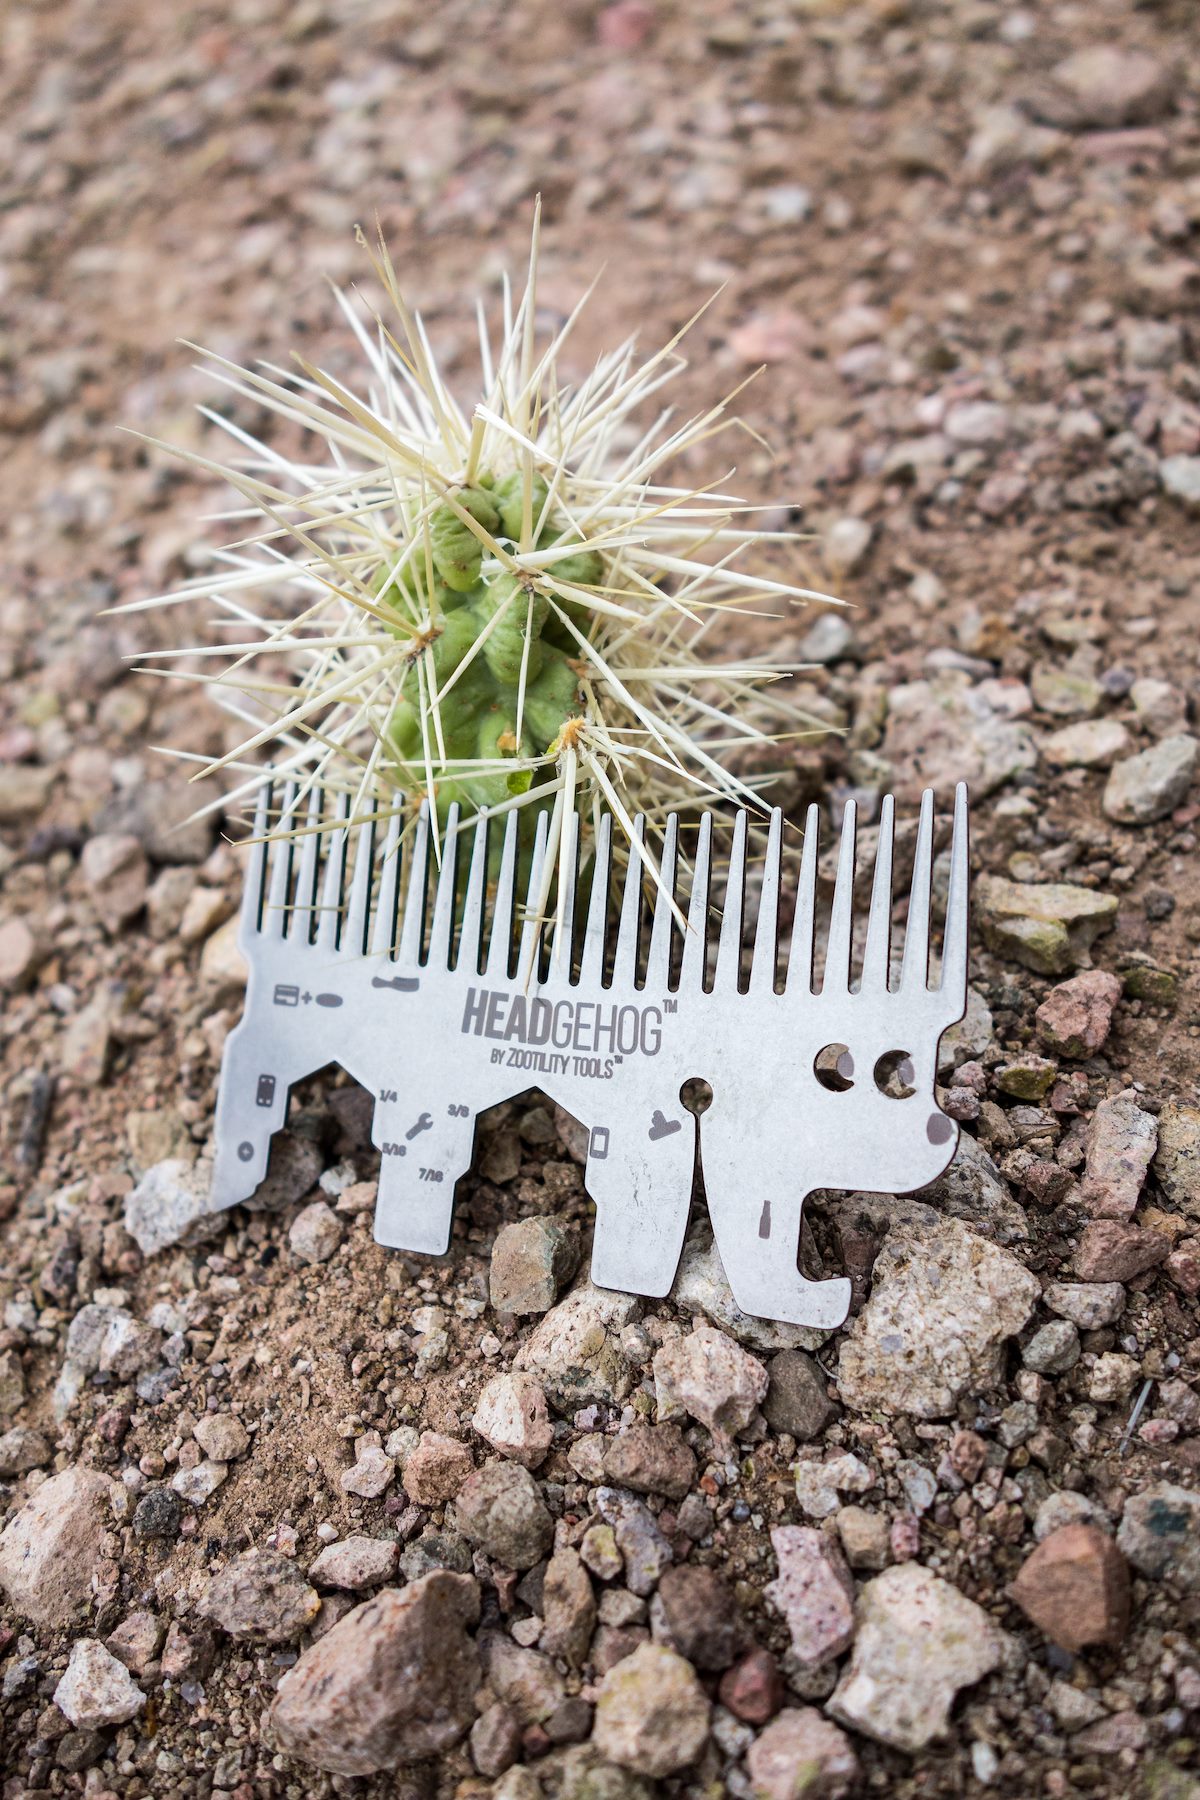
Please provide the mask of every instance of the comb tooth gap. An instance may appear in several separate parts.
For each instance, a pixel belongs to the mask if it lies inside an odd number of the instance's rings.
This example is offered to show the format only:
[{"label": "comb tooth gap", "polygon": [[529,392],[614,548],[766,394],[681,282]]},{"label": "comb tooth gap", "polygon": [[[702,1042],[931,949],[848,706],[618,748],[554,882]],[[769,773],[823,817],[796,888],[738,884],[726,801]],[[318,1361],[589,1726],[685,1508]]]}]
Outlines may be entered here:
[{"label": "comb tooth gap", "polygon": [[541,809],[538,814],[533,852],[523,908],[518,953],[517,978],[524,982],[537,979],[540,972],[541,953],[544,935],[543,894],[550,820],[547,809]]},{"label": "comb tooth gap", "polygon": [[900,981],[901,990],[926,989],[928,984],[929,946],[932,873],[933,815],[933,790],[927,790],[922,794]]},{"label": "comb tooth gap", "polygon": [[374,914],[371,924],[371,946],[373,953],[394,959],[396,954],[399,897],[402,868],[401,838],[402,832],[402,809],[398,806],[389,817],[379,864],[377,893]]},{"label": "comb tooth gap", "polygon": [[346,857],[353,856],[349,897],[343,925],[342,941],[350,953],[356,957],[367,952],[371,889],[374,872],[376,837],[374,820],[369,820],[347,830]]},{"label": "comb tooth gap", "polygon": [[429,846],[430,830],[428,804],[423,802],[418,814],[409,864],[400,935],[399,959],[410,966],[418,966],[423,959],[428,897]]},{"label": "comb tooth gap", "polygon": [[286,937],[293,870],[293,842],[288,832],[295,808],[296,784],[290,781],[285,788],[277,823],[270,835],[268,891],[264,920],[264,934],[274,939]]},{"label": "comb tooth gap", "polygon": [[602,815],[596,838],[588,907],[579,967],[579,981],[599,985],[603,983],[611,888],[612,840],[612,816],[606,812]]},{"label": "comb tooth gap", "polygon": [[617,936],[610,981],[611,986],[626,984],[635,990],[638,984],[643,914],[643,866],[636,847],[645,844],[645,815],[638,814],[634,821],[634,842],[630,846],[622,895]]},{"label": "comb tooth gap", "polygon": [[452,964],[452,953],[456,914],[456,893],[459,864],[459,807],[457,801],[449,806],[441,843],[441,866],[436,884],[427,955],[428,965],[448,969]]},{"label": "comb tooth gap", "polygon": [[272,786],[269,776],[258,789],[251,833],[250,858],[243,890],[241,914],[243,932],[258,933],[262,930],[266,896],[268,862],[266,836],[269,829],[269,814]]},{"label": "comb tooth gap", "polygon": [[771,813],[766,851],[764,858],[749,981],[750,992],[775,993],[778,981],[779,939],[779,911],[782,865],[782,810],[775,807]]},{"label": "comb tooth gap", "polygon": [[463,906],[462,921],[455,966],[477,976],[481,970],[483,914],[486,891],[489,838],[489,822],[486,815],[481,814],[476,819]]}]

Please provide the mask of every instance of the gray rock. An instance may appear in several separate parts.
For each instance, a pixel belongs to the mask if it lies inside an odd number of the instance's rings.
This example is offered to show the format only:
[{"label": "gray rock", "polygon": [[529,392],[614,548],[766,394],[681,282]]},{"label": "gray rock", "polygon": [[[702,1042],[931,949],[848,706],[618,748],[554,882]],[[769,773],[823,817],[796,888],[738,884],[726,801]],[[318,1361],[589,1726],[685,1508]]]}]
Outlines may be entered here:
[{"label": "gray rock", "polygon": [[394,1479],[395,1464],[378,1444],[369,1443],[359,1447],[354,1465],[341,1475],[340,1484],[343,1491],[362,1498],[373,1499],[381,1496]]},{"label": "gray rock", "polygon": [[959,672],[940,673],[932,680],[903,684],[892,690],[882,753],[894,772],[892,787],[900,804],[915,803],[926,786],[951,792],[956,781],[967,780],[975,797],[983,798],[1017,774],[1037,767],[1037,743],[1028,725],[995,709],[988,694]]},{"label": "gray rock", "polygon": [[1127,1500],[1117,1535],[1117,1544],[1137,1571],[1152,1579],[1161,1579],[1188,1593],[1200,1592],[1200,1494],[1173,1484],[1161,1483]]},{"label": "gray rock", "polygon": [[1067,726],[1047,736],[1042,742],[1042,753],[1046,760],[1058,767],[1107,768],[1129,748],[1130,738],[1127,729],[1118,719],[1105,718],[1081,721]]},{"label": "gray rock", "polygon": [[766,1394],[769,1378],[763,1364],[715,1328],[701,1324],[688,1336],[671,1341],[655,1354],[653,1365],[656,1395],[660,1418],[686,1413],[707,1427],[717,1440],[727,1442],[748,1425]]},{"label": "gray rock", "polygon": [[635,1296],[595,1287],[586,1279],[575,1286],[536,1326],[514,1360],[514,1368],[527,1370],[538,1379],[552,1402],[564,1411],[574,1411],[590,1403],[612,1404],[624,1399],[632,1385],[632,1373],[619,1348],[621,1331],[641,1314],[641,1301]]},{"label": "gray rock", "polygon": [[[602,1759],[591,1742],[573,1745],[558,1758],[556,1800],[657,1800],[660,1790],[653,1782]],[[493,1790],[494,1800],[542,1800],[544,1790],[539,1782],[537,1794],[502,1796],[498,1787]]]},{"label": "gray rock", "polygon": [[596,1622],[596,1602],[589,1575],[577,1551],[567,1546],[557,1550],[547,1565],[543,1587],[543,1628],[540,1640],[541,1647],[548,1656],[564,1658],[573,1668],[581,1668],[586,1660]]},{"label": "gray rock", "polygon": [[1078,1362],[1081,1352],[1077,1328],[1067,1319],[1058,1319],[1043,1325],[1023,1348],[1022,1359],[1024,1366],[1044,1376],[1064,1373]]},{"label": "gray rock", "polygon": [[824,561],[835,579],[841,579],[859,569],[865,561],[872,542],[873,528],[869,521],[851,516],[845,516],[834,521],[825,533],[823,548]]},{"label": "gray rock", "polygon": [[1159,466],[1159,479],[1164,492],[1171,498],[1179,500],[1186,508],[1200,512],[1200,455],[1177,454],[1161,459]]},{"label": "gray rock", "polygon": [[15,1426],[0,1436],[0,1479],[12,1479],[49,1462],[53,1453],[51,1445],[41,1433],[29,1427]]},{"label": "gray rock", "polygon": [[255,1547],[242,1553],[212,1578],[197,1610],[235,1639],[267,1644],[279,1644],[293,1641],[312,1622],[320,1608],[320,1598],[293,1561],[275,1552]]},{"label": "gray rock", "polygon": [[1153,1165],[1153,1172],[1165,1196],[1172,1206],[1193,1217],[1200,1217],[1200,1109],[1169,1100],[1162,1108],[1158,1121],[1158,1142]]},{"label": "gray rock", "polygon": [[203,862],[211,850],[217,821],[214,813],[199,817],[218,792],[212,782],[194,784],[183,780],[157,778],[137,783],[107,803],[95,822],[98,831],[128,834],[137,839],[152,862],[172,865]]},{"label": "gray rock", "polygon": [[479,1618],[479,1590],[475,1579],[438,1570],[400,1590],[388,1589],[351,1610],[283,1675],[266,1723],[266,1736],[280,1751],[310,1766],[347,1776],[368,1775],[443,1754],[466,1734],[476,1715],[474,1696],[482,1675],[475,1645],[468,1632]]},{"label": "gray rock", "polygon": [[375,1538],[364,1535],[354,1535],[327,1545],[318,1555],[308,1569],[308,1580],[317,1587],[359,1591],[375,1587],[390,1579],[395,1573],[398,1557],[398,1546],[395,1540]]},{"label": "gray rock", "polygon": [[838,1722],[894,1747],[914,1754],[946,1731],[955,1695],[1001,1665],[1001,1641],[987,1614],[948,1583],[915,1562],[908,1562],[887,1570],[865,1585],[859,1597],[858,1629],[851,1661],[829,1702],[828,1710]]},{"label": "gray rock", "polygon": [[1046,664],[1036,664],[1030,678],[1032,698],[1038,710],[1051,716],[1077,719],[1089,718],[1100,710],[1104,696],[1100,685],[1094,678]]},{"label": "gray rock", "polygon": [[818,1438],[838,1411],[827,1390],[827,1378],[811,1357],[799,1350],[786,1350],[777,1354],[768,1365],[769,1388],[761,1410],[773,1431],[788,1434],[803,1442]]},{"label": "gray rock", "polygon": [[479,1639],[485,1674],[492,1691],[512,1709],[522,1727],[538,1724],[553,1714],[562,1703],[566,1694],[565,1682],[549,1656],[531,1648],[518,1645],[504,1633],[489,1633]]},{"label": "gray rock", "polygon": [[106,834],[89,838],[80,857],[80,871],[101,921],[111,935],[116,935],[144,907],[148,882],[149,864],[138,840],[131,836]]},{"label": "gray rock", "polygon": [[127,1722],[146,1706],[146,1696],[134,1681],[129,1669],[98,1641],[78,1638],[72,1645],[67,1668],[54,1690],[54,1702],[72,1724],[81,1729],[95,1729]]},{"label": "gray rock", "polygon": [[322,1172],[323,1158],[319,1146],[305,1138],[284,1130],[272,1137],[269,1172],[256,1191],[244,1204],[252,1212],[276,1212],[285,1210],[304,1198],[317,1182]]},{"label": "gray rock", "polygon": [[1031,102],[1037,115],[1051,124],[1073,129],[1113,130],[1152,123],[1164,115],[1172,104],[1179,83],[1176,72],[1145,51],[1112,42],[1094,42],[1068,56],[1052,68],[1049,85],[1037,91]]},{"label": "gray rock", "polygon": [[[974,1138],[964,1131],[960,1136],[954,1157],[944,1173],[922,1191],[922,1201],[946,1215],[959,1219],[981,1235],[1003,1244],[1028,1241],[1029,1227],[1024,1210],[1012,1197],[994,1161]],[[889,1198],[888,1211],[894,1215],[896,1203]]]},{"label": "gray rock", "polygon": [[938,1075],[945,1080],[964,1062],[977,1060],[992,1042],[994,1031],[993,1015],[982,996],[974,987],[967,987],[967,1009],[963,1019],[944,1033],[938,1045]]},{"label": "gray rock", "polygon": [[1116,1322],[1123,1312],[1127,1299],[1126,1289],[1120,1282],[1083,1283],[1060,1283],[1051,1284],[1042,1295],[1046,1307],[1082,1330],[1094,1330]]},{"label": "gray rock", "polygon": [[693,1316],[701,1314],[740,1343],[759,1353],[791,1348],[816,1349],[827,1340],[829,1333],[746,1315],[736,1304],[711,1231],[703,1227],[688,1237],[669,1299],[675,1307]]},{"label": "gray rock", "polygon": [[688,1661],[663,1645],[643,1644],[606,1673],[597,1696],[593,1742],[600,1756],[635,1773],[660,1780],[697,1762],[703,1752],[709,1736],[710,1705]]},{"label": "gray rock", "polygon": [[224,1215],[208,1211],[212,1168],[205,1160],[194,1164],[183,1158],[169,1158],[149,1168],[124,1201],[125,1225],[144,1255],[153,1255],[162,1249],[185,1238],[194,1241],[212,1237],[226,1228]]},{"label": "gray rock", "polygon": [[289,1248],[298,1261],[307,1264],[318,1264],[331,1258],[340,1246],[344,1235],[342,1223],[330,1207],[323,1201],[316,1201],[302,1208],[289,1227]]},{"label": "gray rock", "polygon": [[223,1483],[228,1476],[228,1465],[209,1459],[205,1459],[193,1467],[180,1469],[172,1478],[170,1486],[176,1494],[190,1505],[201,1507]]},{"label": "gray rock", "polygon": [[1117,897],[1067,883],[1022,883],[995,876],[982,876],[975,882],[974,897],[983,937],[993,951],[1043,975],[1060,975],[1072,973],[1100,934],[1114,927],[1119,909]]},{"label": "gray rock", "polygon": [[801,639],[798,649],[799,660],[803,663],[830,664],[849,657],[857,650],[854,634],[847,620],[840,612],[829,610],[820,614]]},{"label": "gray rock", "polygon": [[[522,1732],[520,1723],[511,1709],[497,1701],[485,1710],[471,1727],[470,1736],[471,1757],[477,1771],[489,1780],[502,1775],[516,1763],[522,1749]],[[540,1800],[540,1785],[536,1797]]]},{"label": "gray rock", "polygon": [[942,1218],[921,1206],[906,1224],[893,1226],[876,1259],[871,1297],[842,1344],[837,1375],[838,1394],[856,1412],[909,1413],[922,1418],[941,1417],[953,1412],[960,1394],[990,1389],[999,1381],[1003,1343],[1024,1326],[1040,1294],[1040,1284],[1015,1257],[954,1219]]},{"label": "gray rock", "polygon": [[543,1461],[553,1442],[553,1428],[549,1419],[545,1394],[540,1384],[528,1375],[503,1372],[491,1378],[481,1391],[471,1423],[473,1428],[494,1450],[530,1469],[535,1468]]},{"label": "gray rock", "polygon": [[98,1471],[76,1464],[51,1477],[38,1488],[0,1534],[0,1581],[14,1610],[42,1628],[69,1627],[85,1616],[92,1602],[94,1576],[102,1553],[102,1536],[113,1524],[112,1504],[121,1491],[116,1484]]},{"label": "gray rock", "polygon": [[132,1525],[135,1535],[140,1538],[173,1540],[179,1536],[183,1517],[183,1507],[180,1498],[169,1486],[156,1485],[147,1489],[139,1498],[133,1514]]},{"label": "gray rock", "polygon": [[491,1303],[497,1310],[522,1315],[545,1313],[555,1304],[561,1287],[572,1275],[578,1260],[578,1245],[575,1235],[555,1219],[537,1215],[504,1226],[498,1234],[492,1252],[489,1283]]},{"label": "gray rock", "polygon": [[14,1348],[0,1352],[0,1418],[10,1417],[24,1405],[26,1398],[26,1390],[23,1367],[19,1353]]},{"label": "gray rock", "polygon": [[1113,765],[1102,799],[1103,810],[1107,817],[1119,823],[1146,824],[1164,818],[1184,801],[1195,775],[1200,742],[1188,733],[1163,738],[1147,750]]},{"label": "gray rock", "polygon": [[233,1413],[206,1413],[196,1424],[193,1435],[206,1455],[216,1461],[228,1463],[244,1455],[250,1444],[249,1435],[239,1419]]},{"label": "gray rock", "polygon": [[673,1561],[673,1549],[646,1504],[632,1494],[608,1487],[600,1487],[595,1494],[595,1503],[604,1523],[610,1527],[623,1565],[626,1585],[633,1594],[645,1598],[653,1592],[663,1572]]},{"label": "gray rock", "polygon": [[876,1478],[867,1464],[847,1450],[824,1458],[803,1458],[796,1463],[793,1470],[797,1503],[801,1511],[810,1518],[829,1518],[840,1510],[840,1494],[844,1492],[865,1493],[876,1485]]},{"label": "gray rock", "polygon": [[729,1668],[742,1647],[743,1637],[738,1601],[732,1588],[711,1568],[693,1564],[671,1566],[663,1572],[649,1609],[654,1640],[680,1652],[695,1668],[712,1674]]},{"label": "gray rock", "polygon": [[510,1569],[530,1569],[548,1553],[554,1537],[553,1521],[543,1501],[536,1482],[527,1469],[511,1461],[493,1461],[474,1472],[463,1485],[454,1504],[457,1529],[487,1555]]},{"label": "gray rock", "polygon": [[1136,1209],[1145,1177],[1157,1145],[1157,1120],[1140,1106],[1134,1089],[1101,1100],[1088,1127],[1086,1141],[1086,1170],[1079,1188],[1079,1199],[1092,1217],[1128,1219]]}]

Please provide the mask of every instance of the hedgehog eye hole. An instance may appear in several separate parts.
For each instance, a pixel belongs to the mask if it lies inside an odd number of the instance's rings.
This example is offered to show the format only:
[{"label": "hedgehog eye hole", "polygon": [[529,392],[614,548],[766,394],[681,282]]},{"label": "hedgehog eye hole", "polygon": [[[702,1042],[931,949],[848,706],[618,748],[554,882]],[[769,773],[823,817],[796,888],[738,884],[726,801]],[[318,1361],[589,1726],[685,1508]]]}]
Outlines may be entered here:
[{"label": "hedgehog eye hole", "polygon": [[846,1044],[835,1043],[824,1046],[814,1058],[813,1068],[817,1081],[830,1092],[845,1092],[853,1087],[855,1067],[853,1058]]},{"label": "hedgehog eye hole", "polygon": [[915,1092],[915,1068],[909,1053],[902,1049],[894,1049],[883,1054],[877,1061],[874,1068],[874,1082],[879,1091],[890,1098],[903,1099],[911,1097]]}]

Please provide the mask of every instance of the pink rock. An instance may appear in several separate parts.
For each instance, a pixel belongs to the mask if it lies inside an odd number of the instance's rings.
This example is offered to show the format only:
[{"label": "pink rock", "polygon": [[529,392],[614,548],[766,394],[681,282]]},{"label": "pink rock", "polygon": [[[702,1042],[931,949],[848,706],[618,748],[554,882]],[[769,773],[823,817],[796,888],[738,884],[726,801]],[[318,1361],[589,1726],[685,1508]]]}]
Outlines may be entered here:
[{"label": "pink rock", "polygon": [[1186,1297],[1193,1298],[1200,1294],[1200,1240],[1191,1240],[1173,1251],[1166,1259],[1166,1272],[1173,1283]]},{"label": "pink rock", "polygon": [[438,1506],[454,1498],[472,1473],[474,1466],[469,1449],[462,1441],[426,1430],[404,1464],[403,1482],[410,1499],[420,1506]]},{"label": "pink rock", "polygon": [[1170,1238],[1164,1233],[1109,1219],[1090,1222],[1082,1232],[1073,1263],[1073,1271],[1080,1280],[1091,1282],[1128,1282],[1166,1259],[1171,1249]]},{"label": "pink rock", "polygon": [[784,1697],[785,1685],[775,1657],[766,1648],[756,1647],[745,1655],[722,1676],[719,1688],[720,1703],[741,1720],[751,1725],[764,1725],[778,1712]]},{"label": "pink rock", "polygon": [[649,35],[654,23],[654,9],[643,0],[617,0],[602,11],[597,22],[597,34],[600,42],[608,48],[622,50],[633,50],[639,48]]},{"label": "pink rock", "polygon": [[811,1796],[813,1800],[843,1800],[857,1788],[861,1770],[848,1736],[813,1708],[786,1709],[762,1732],[748,1750],[747,1764],[756,1794],[764,1800],[796,1800],[796,1795]]},{"label": "pink rock", "polygon": [[1088,1129],[1086,1144],[1086,1172],[1080,1187],[1080,1197],[1088,1212],[1096,1218],[1126,1219],[1135,1211],[1145,1177],[1157,1145],[1157,1123],[1154,1116],[1142,1110],[1132,1089],[1099,1103]]},{"label": "pink rock", "polygon": [[1100,970],[1089,970],[1057,985],[1037,1010],[1036,1021],[1041,1038],[1050,1047],[1065,1056],[1078,1059],[1094,1055],[1102,1048],[1109,1035],[1113,1010],[1123,991],[1116,975]]},{"label": "pink rock", "polygon": [[480,1663],[469,1629],[479,1621],[479,1588],[473,1578],[438,1569],[400,1590],[388,1589],[350,1611],[283,1676],[267,1722],[267,1737],[286,1755],[338,1775],[367,1775],[442,1754],[463,1737],[477,1715],[473,1697],[480,1681]]},{"label": "pink rock", "polygon": [[765,1590],[766,1596],[784,1617],[790,1631],[794,1654],[801,1663],[816,1664],[843,1653],[854,1637],[854,1583],[835,1539],[812,1527],[782,1526],[773,1528],[770,1536],[778,1559],[779,1575]]},{"label": "pink rock", "polygon": [[798,313],[777,312],[765,315],[756,315],[732,331],[728,344],[736,359],[747,364],[784,362],[793,359],[806,347],[811,334],[806,320]]}]

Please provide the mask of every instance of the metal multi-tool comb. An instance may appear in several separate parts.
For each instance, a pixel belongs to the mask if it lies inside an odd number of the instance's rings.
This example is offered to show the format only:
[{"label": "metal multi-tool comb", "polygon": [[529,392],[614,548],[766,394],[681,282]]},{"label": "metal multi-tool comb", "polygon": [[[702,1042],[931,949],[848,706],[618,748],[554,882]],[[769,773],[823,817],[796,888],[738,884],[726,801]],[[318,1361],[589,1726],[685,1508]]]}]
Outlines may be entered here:
[{"label": "metal multi-tool comb", "polygon": [[[851,1299],[848,1279],[809,1280],[797,1265],[802,1205],[816,1189],[909,1192],[934,1180],[953,1158],[958,1129],[934,1099],[938,1040],[965,1013],[968,927],[967,794],[956,790],[940,974],[930,977],[935,807],[926,791],[918,818],[903,958],[892,965],[894,801],[882,800],[864,948],[855,982],[855,805],[845,807],[820,984],[814,991],[818,943],[818,808],[808,812],[787,958],[781,943],[783,815],[771,813],[765,858],[748,870],[746,814],[736,817],[718,930],[713,934],[713,815],[701,815],[685,883],[679,818],[667,817],[653,884],[633,852],[622,880],[614,876],[610,819],[596,831],[589,882],[580,878],[578,820],[567,822],[565,902],[553,927],[537,915],[547,852],[547,817],[539,819],[524,906],[519,906],[517,815],[508,814],[496,880],[489,879],[496,824],[447,818],[434,866],[428,811],[374,825],[323,824],[323,796],[314,790],[300,820],[295,787],[285,790],[278,815],[288,836],[270,828],[270,794],[261,795],[238,939],[250,969],[244,1017],[225,1043],[217,1114],[213,1209],[250,1198],[266,1174],[271,1136],[284,1125],[291,1085],[334,1061],[374,1095],[373,1139],[382,1156],[374,1236],[383,1245],[434,1255],[448,1250],[456,1181],[470,1169],[478,1114],[535,1086],[559,1103],[588,1130],[585,1183],[597,1210],[590,1273],[598,1285],[659,1297],[671,1290],[688,1224],[697,1154],[718,1249],[737,1304],[747,1313],[826,1330],[842,1324]],[[706,1111],[690,1111],[684,1093],[698,1079],[712,1088]],[[573,898],[581,885],[590,889],[581,931]],[[759,889],[752,932],[746,902],[750,885]]]}]

